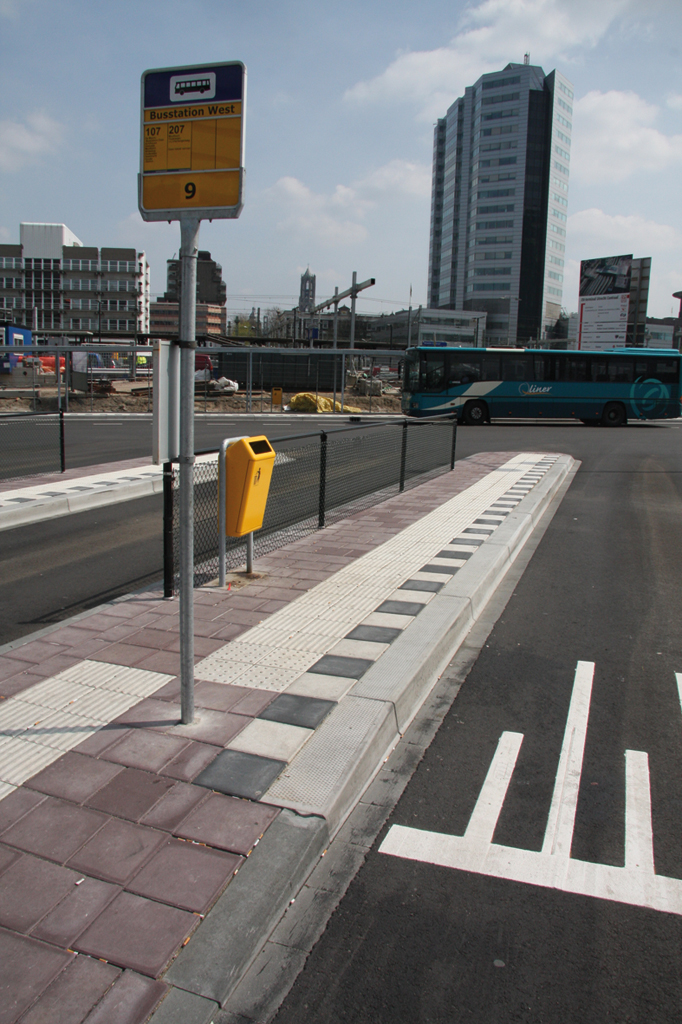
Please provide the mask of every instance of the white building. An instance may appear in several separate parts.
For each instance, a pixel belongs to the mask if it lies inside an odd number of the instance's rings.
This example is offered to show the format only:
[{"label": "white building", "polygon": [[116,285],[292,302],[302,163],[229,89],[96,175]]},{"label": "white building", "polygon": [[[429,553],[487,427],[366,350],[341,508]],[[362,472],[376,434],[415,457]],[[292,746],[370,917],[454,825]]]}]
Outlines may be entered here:
[{"label": "white building", "polygon": [[150,287],[149,267],[144,253],[131,248],[99,248],[86,246],[63,224],[21,223],[19,245],[1,244],[0,252],[0,318],[37,331],[53,334],[87,331],[104,335],[149,333]]}]

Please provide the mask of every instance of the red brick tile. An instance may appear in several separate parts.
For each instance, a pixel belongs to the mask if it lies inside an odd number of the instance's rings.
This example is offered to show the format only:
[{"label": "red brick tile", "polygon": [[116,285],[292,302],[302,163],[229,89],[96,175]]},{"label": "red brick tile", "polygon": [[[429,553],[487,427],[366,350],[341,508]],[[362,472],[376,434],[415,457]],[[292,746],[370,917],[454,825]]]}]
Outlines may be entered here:
[{"label": "red brick tile", "polygon": [[103,963],[90,957],[78,956],[56,979],[46,990],[26,1015],[21,1018],[21,1024],[52,1024],[57,1021],[66,1022],[83,1021],[89,1012],[108,990],[120,975],[120,970],[112,965]]},{"label": "red brick tile", "polygon": [[108,646],[91,659],[125,666],[136,667],[147,657],[149,653],[148,648],[135,646],[131,644],[119,643],[115,643]]},{"label": "red brick tile", "polygon": [[25,660],[15,659],[4,655],[0,657],[0,682],[8,679],[13,676],[26,671],[27,667]]},{"label": "red brick tile", "polygon": [[0,1011],[3,1024],[13,1024],[22,1014],[74,958],[74,954],[0,928],[0,962],[2,966],[3,980],[2,996],[3,1006]]},{"label": "red brick tile", "polygon": [[[12,676],[0,682],[0,702],[25,690],[29,687],[39,682],[42,682],[44,677],[31,671],[25,671]],[[24,668],[26,667],[24,662]]]},{"label": "red brick tile", "polygon": [[[248,627],[243,624],[239,625],[235,624],[225,624],[220,629],[213,631],[207,634],[213,639],[224,641],[224,642],[233,639],[247,631]],[[210,623],[212,628],[217,623]],[[195,635],[198,633],[195,627]]]},{"label": "red brick tile", "polygon": [[158,629],[146,628],[132,633],[127,638],[127,643],[157,650],[164,650],[176,640],[176,633]]},{"label": "red brick tile", "polygon": [[55,675],[81,661],[82,659],[78,657],[74,657],[69,654],[52,656],[46,661],[33,665],[31,669],[32,672],[45,678]]},{"label": "red brick tile", "polygon": [[[151,653],[148,648],[137,648],[144,653],[143,659],[136,663],[136,667],[150,671],[174,675],[180,674],[180,657],[178,653],[167,651],[159,651]],[[201,655],[195,655],[195,659],[201,657]]]},{"label": "red brick tile", "polygon": [[68,649],[65,645],[61,645],[47,641],[38,640],[24,644],[13,649],[11,653],[13,659],[15,659],[32,664],[46,661],[53,656],[66,653]]},{"label": "red brick tile", "polygon": [[148,978],[126,969],[120,977],[88,1016],[86,1024],[144,1024],[167,991],[168,987],[165,983]]}]

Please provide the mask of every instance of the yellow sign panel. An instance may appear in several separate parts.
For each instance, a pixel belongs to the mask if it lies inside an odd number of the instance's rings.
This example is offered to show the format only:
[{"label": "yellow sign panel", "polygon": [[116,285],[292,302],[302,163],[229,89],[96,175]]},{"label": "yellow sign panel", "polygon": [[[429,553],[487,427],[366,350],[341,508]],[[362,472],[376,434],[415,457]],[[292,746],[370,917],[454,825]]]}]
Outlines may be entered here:
[{"label": "yellow sign panel", "polygon": [[201,170],[236,169],[240,168],[241,146],[241,118],[227,118],[180,122],[169,124],[144,124],[143,171],[145,175],[149,173],[180,170]]},{"label": "yellow sign panel", "polygon": [[237,206],[240,195],[240,171],[231,172],[168,174],[151,176],[144,176],[142,184],[142,204],[145,210],[174,210],[180,207],[189,209],[212,208],[223,206]]},{"label": "yellow sign panel", "polygon": [[200,217],[234,217],[239,215],[242,205],[245,69],[240,62],[229,64],[144,72],[142,83],[142,122],[140,192],[140,212],[146,220],[173,219],[188,209],[199,213]]}]

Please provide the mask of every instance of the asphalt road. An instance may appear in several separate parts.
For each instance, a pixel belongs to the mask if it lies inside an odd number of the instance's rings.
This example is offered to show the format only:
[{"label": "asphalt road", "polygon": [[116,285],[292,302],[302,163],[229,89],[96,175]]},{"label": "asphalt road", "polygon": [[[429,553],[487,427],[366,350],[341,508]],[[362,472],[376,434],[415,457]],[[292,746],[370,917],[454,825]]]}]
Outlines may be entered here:
[{"label": "asphalt road", "polygon": [[18,528],[0,533],[0,645],[60,621],[159,579],[162,574],[162,495],[153,496]]},{"label": "asphalt road", "polygon": [[[595,667],[574,827],[567,834],[572,859],[623,867],[625,846],[646,861],[646,829],[637,831],[649,763],[655,873],[682,880],[682,712],[674,673],[682,671],[681,603],[682,549],[680,542],[682,471],[678,427],[646,425],[618,430],[563,428],[474,428],[462,433],[462,455],[471,443],[491,449],[515,448],[569,452],[584,462],[427,753],[276,1017],[276,1024],[454,1024],[612,1024],[669,1024],[682,1016],[682,915],[641,907],[636,883],[623,903],[586,894],[606,870],[595,866],[571,892],[477,871],[427,863],[434,841],[421,837],[420,860],[378,852],[392,825],[456,836],[465,834],[503,733],[522,737],[515,768],[489,829],[494,843],[513,850],[508,859],[531,862],[544,845],[563,746],[573,758],[581,747],[573,709],[567,728],[577,662],[593,662]],[[625,751],[641,772],[628,783],[630,816],[626,829]],[[559,777],[557,792],[566,801],[566,786]]]},{"label": "asphalt road", "polygon": [[[75,414],[65,418],[65,444],[67,469],[134,458],[151,457],[152,445],[152,429],[151,416],[110,416]],[[317,423],[311,418],[292,415],[254,416],[208,414],[195,417],[195,451],[217,448],[226,436],[264,433],[271,439],[301,433],[318,431],[323,424],[332,427],[346,427],[350,425],[348,415],[334,421],[329,417],[321,417]]]}]

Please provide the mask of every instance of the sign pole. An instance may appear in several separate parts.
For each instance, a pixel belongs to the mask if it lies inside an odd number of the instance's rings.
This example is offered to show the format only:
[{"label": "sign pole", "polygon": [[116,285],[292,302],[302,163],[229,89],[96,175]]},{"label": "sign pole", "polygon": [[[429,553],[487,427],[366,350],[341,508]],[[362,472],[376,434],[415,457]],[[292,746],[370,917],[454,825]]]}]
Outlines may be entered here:
[{"label": "sign pole", "polygon": [[184,216],[181,220],[181,281],[179,333],[180,365],[179,543],[180,547],[179,621],[180,629],[181,693],[181,720],[184,725],[194,720],[194,607],[193,598],[194,554],[194,404],[196,289],[198,246],[200,219]]}]

